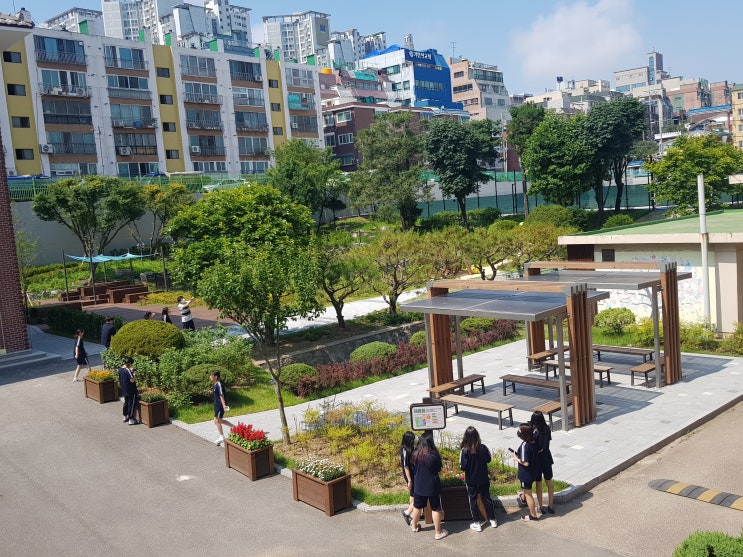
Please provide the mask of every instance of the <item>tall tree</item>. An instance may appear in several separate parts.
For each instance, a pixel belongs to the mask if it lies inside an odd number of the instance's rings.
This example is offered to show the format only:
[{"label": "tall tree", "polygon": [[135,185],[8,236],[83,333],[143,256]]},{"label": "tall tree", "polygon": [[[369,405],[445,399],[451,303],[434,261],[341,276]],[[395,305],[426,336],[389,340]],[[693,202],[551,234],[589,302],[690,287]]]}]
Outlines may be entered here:
[{"label": "tall tree", "polygon": [[584,129],[588,140],[595,152],[597,173],[594,185],[599,212],[603,211],[604,206],[603,189],[603,177],[610,173],[616,183],[616,194],[614,211],[618,213],[621,209],[621,203],[624,187],[624,174],[627,166],[629,154],[635,142],[642,137],[645,123],[645,107],[639,100],[629,97],[620,97],[611,102],[593,106],[584,121]]},{"label": "tall tree", "polygon": [[[497,274],[499,266],[510,259],[513,255],[513,229],[519,226],[515,221],[504,220],[495,223],[487,228],[479,228],[470,233],[464,238],[463,247],[463,259],[468,266],[477,270],[482,280],[494,280]],[[490,270],[490,276],[487,275]]]},{"label": "tall tree", "polygon": [[321,273],[321,286],[323,291],[335,310],[338,323],[340,330],[346,327],[343,311],[346,299],[361,289],[365,282],[364,262],[359,256],[358,250],[354,249],[351,237],[346,233],[341,232],[323,236],[320,240],[318,259]]},{"label": "tall tree", "polygon": [[423,151],[420,122],[414,118],[413,113],[408,111],[398,111],[379,114],[371,126],[359,132],[355,142],[361,158],[361,165],[351,178],[350,196],[355,207],[366,207],[393,204],[400,214],[403,231],[412,228],[421,212],[417,205],[419,200],[424,200],[426,193],[426,186],[421,177],[423,170]]},{"label": "tall tree", "polygon": [[653,180],[649,187],[656,200],[669,201],[683,208],[698,207],[697,175],[704,175],[706,204],[708,208],[719,202],[722,193],[741,194],[741,186],[729,184],[728,176],[743,172],[743,151],[738,150],[730,143],[722,143],[714,134],[695,137],[680,136],[675,140],[673,145],[659,161],[645,164],[647,168],[653,175]]},{"label": "tall tree", "polygon": [[457,202],[465,229],[469,228],[467,219],[466,200],[467,196],[479,191],[480,184],[489,180],[479,161],[496,158],[495,139],[499,133],[499,125],[489,120],[466,122],[442,118],[431,121],[427,132],[424,136],[424,145],[427,159],[431,168],[439,177],[442,194],[447,197],[454,197]]},{"label": "tall tree", "polygon": [[37,195],[32,204],[32,210],[41,220],[58,222],[67,228],[78,238],[87,257],[101,254],[121,230],[145,214],[146,200],[140,185],[117,178],[100,176],[86,176],[79,178],[70,178],[51,183],[46,191]]},{"label": "tall tree", "polygon": [[37,256],[38,239],[30,237],[21,220],[14,214],[13,218],[16,252],[18,261],[18,265],[20,284],[24,300],[24,305],[26,313],[27,321],[29,317],[29,301],[28,292],[31,276],[32,266]]},{"label": "tall tree", "polygon": [[[515,150],[519,157],[521,157],[528,141],[534,131],[544,118],[546,113],[542,105],[531,103],[526,103],[522,105],[511,107],[509,111],[511,118],[506,127],[505,131],[505,135],[509,147],[511,147]],[[526,173],[522,171],[522,190],[524,198],[524,208],[525,216],[529,214],[527,188],[527,180]]]},{"label": "tall tree", "polygon": [[311,246],[298,246],[290,242],[268,243],[253,247],[238,247],[222,261],[205,271],[198,285],[198,292],[210,306],[218,309],[220,314],[237,322],[249,333],[273,380],[280,418],[283,441],[288,444],[290,440],[282,391],[282,374],[281,341],[279,333],[287,328],[288,319],[292,317],[312,317],[317,315],[322,308],[317,299],[320,274],[315,252]]},{"label": "tall tree", "polygon": [[582,128],[584,116],[580,115],[569,118],[561,115],[549,114],[535,130],[527,142],[522,158],[523,165],[530,178],[532,186],[531,191],[542,195],[551,202],[565,206],[573,204],[578,196],[591,188],[594,182],[594,168],[595,152],[586,141]]},{"label": "tall tree", "polygon": [[[149,243],[151,252],[155,252],[162,244],[165,232],[171,220],[178,212],[196,203],[193,197],[184,184],[170,183],[161,185],[154,184],[144,186],[144,194],[146,202],[146,209],[152,216],[152,227],[149,232]],[[138,233],[138,228],[135,224]]]}]

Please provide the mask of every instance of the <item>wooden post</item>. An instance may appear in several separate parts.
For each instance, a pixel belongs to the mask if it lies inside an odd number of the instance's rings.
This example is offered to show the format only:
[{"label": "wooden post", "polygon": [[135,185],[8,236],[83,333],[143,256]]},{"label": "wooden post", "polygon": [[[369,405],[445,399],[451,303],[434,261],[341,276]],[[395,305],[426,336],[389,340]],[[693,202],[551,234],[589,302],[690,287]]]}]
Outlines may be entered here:
[{"label": "wooden post", "polygon": [[[546,348],[545,335],[545,322],[543,321],[527,322],[528,336],[528,350],[529,354],[533,354],[544,351]],[[540,275],[542,271],[538,268],[534,268],[526,266],[524,270],[525,277]]]},{"label": "wooden post", "polygon": [[[451,332],[449,315],[428,314],[426,317],[431,346],[429,366],[431,370],[433,383],[432,382],[431,387],[453,381],[453,370],[451,354]],[[429,297],[432,297],[447,294],[450,289],[446,288],[429,287]]]},{"label": "wooden post", "polygon": [[682,379],[680,340],[680,325],[678,301],[678,290],[677,267],[675,262],[664,263],[661,267],[662,308],[664,337],[664,348],[665,378],[666,384],[672,384]]},{"label": "wooden post", "polygon": [[587,285],[583,283],[563,288],[567,296],[568,326],[570,333],[571,374],[571,386],[573,394],[573,410],[575,425],[579,427],[595,420],[596,416],[595,388],[593,373],[593,361],[592,338],[590,323],[590,314],[587,293]]}]

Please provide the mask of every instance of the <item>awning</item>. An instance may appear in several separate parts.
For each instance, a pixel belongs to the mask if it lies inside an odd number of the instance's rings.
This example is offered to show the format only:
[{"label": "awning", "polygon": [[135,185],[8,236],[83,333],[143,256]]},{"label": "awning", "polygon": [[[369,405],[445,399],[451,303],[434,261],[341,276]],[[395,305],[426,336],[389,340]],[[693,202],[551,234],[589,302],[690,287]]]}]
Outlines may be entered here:
[{"label": "awning", "polygon": [[74,260],[97,263],[104,263],[114,261],[122,261],[134,259],[140,259],[146,257],[150,257],[154,254],[139,255],[135,255],[127,252],[125,255],[119,256],[111,256],[99,255],[91,257],[83,256],[75,256],[67,254],[63,254],[67,257]]}]

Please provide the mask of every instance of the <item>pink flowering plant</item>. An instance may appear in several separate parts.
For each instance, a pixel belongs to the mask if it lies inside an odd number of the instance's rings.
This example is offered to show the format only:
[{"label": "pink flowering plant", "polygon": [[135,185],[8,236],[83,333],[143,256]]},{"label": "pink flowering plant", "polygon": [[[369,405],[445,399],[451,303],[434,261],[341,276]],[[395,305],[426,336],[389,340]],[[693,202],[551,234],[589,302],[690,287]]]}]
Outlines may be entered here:
[{"label": "pink flowering plant", "polygon": [[442,488],[443,487],[465,486],[465,475],[463,471],[442,470],[439,475]]},{"label": "pink flowering plant", "polygon": [[272,445],[272,443],[266,436],[265,431],[253,428],[251,424],[246,424],[239,422],[232,428],[228,438],[230,441],[247,450],[255,450]]}]

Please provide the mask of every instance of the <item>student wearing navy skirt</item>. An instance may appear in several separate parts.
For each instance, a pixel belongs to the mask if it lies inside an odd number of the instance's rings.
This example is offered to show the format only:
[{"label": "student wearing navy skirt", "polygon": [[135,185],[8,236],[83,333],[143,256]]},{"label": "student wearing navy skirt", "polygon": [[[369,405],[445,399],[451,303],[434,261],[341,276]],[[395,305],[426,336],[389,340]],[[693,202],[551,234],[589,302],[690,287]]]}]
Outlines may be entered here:
[{"label": "student wearing navy skirt", "polygon": [[478,532],[482,530],[477,500],[479,494],[492,528],[497,528],[494,503],[490,495],[490,479],[487,465],[492,459],[489,449],[481,443],[479,432],[471,426],[466,429],[461,445],[460,460],[460,467],[465,473],[465,480],[471,513],[473,520],[469,528]]},{"label": "student wearing navy skirt", "polygon": [[[543,414],[537,411],[532,414],[531,423],[534,433],[538,467],[535,475],[537,502],[541,514],[554,514],[554,493],[553,474],[552,467],[554,463],[550,449],[551,435],[551,431],[544,418]],[[547,485],[548,495],[548,505],[546,508],[542,505],[543,501],[542,478]]]},{"label": "student wearing navy skirt", "polygon": [[222,445],[224,440],[223,424],[231,428],[235,426],[232,423],[224,419],[224,415],[230,408],[226,404],[224,392],[224,388],[221,382],[220,372],[217,370],[211,372],[210,377],[213,383],[214,411],[214,422],[219,432],[219,436],[215,441],[216,445]]},{"label": "student wearing navy skirt", "polygon": [[442,528],[443,512],[440,496],[441,487],[439,475],[442,468],[442,461],[430,435],[423,434],[419,439],[417,447],[413,454],[411,461],[414,467],[414,478],[413,482],[414,496],[414,509],[410,527],[415,533],[420,531],[419,519],[427,503],[430,503],[435,529],[435,539],[439,540],[448,536],[449,532]]},{"label": "student wearing navy skirt", "polygon": [[80,329],[75,331],[74,360],[75,358],[77,365],[72,382],[80,381],[78,376],[82,366],[87,366],[89,374],[92,371],[88,359],[83,339],[84,331]]},{"label": "student wearing navy skirt", "polygon": [[412,514],[414,510],[414,497],[413,482],[414,468],[411,462],[412,455],[414,451],[415,434],[411,431],[407,431],[403,434],[400,451],[400,458],[403,478],[406,483],[407,489],[409,493],[409,505],[407,511],[402,511],[404,519],[409,526],[412,520]]},{"label": "student wearing navy skirt", "polygon": [[534,440],[532,427],[530,423],[523,423],[518,427],[517,436],[523,441],[516,451],[512,451],[518,465],[518,477],[523,491],[518,494],[520,501],[528,507],[529,513],[521,519],[525,521],[534,521],[538,520],[534,499],[532,493],[532,486],[535,479],[536,465],[536,451]]}]

